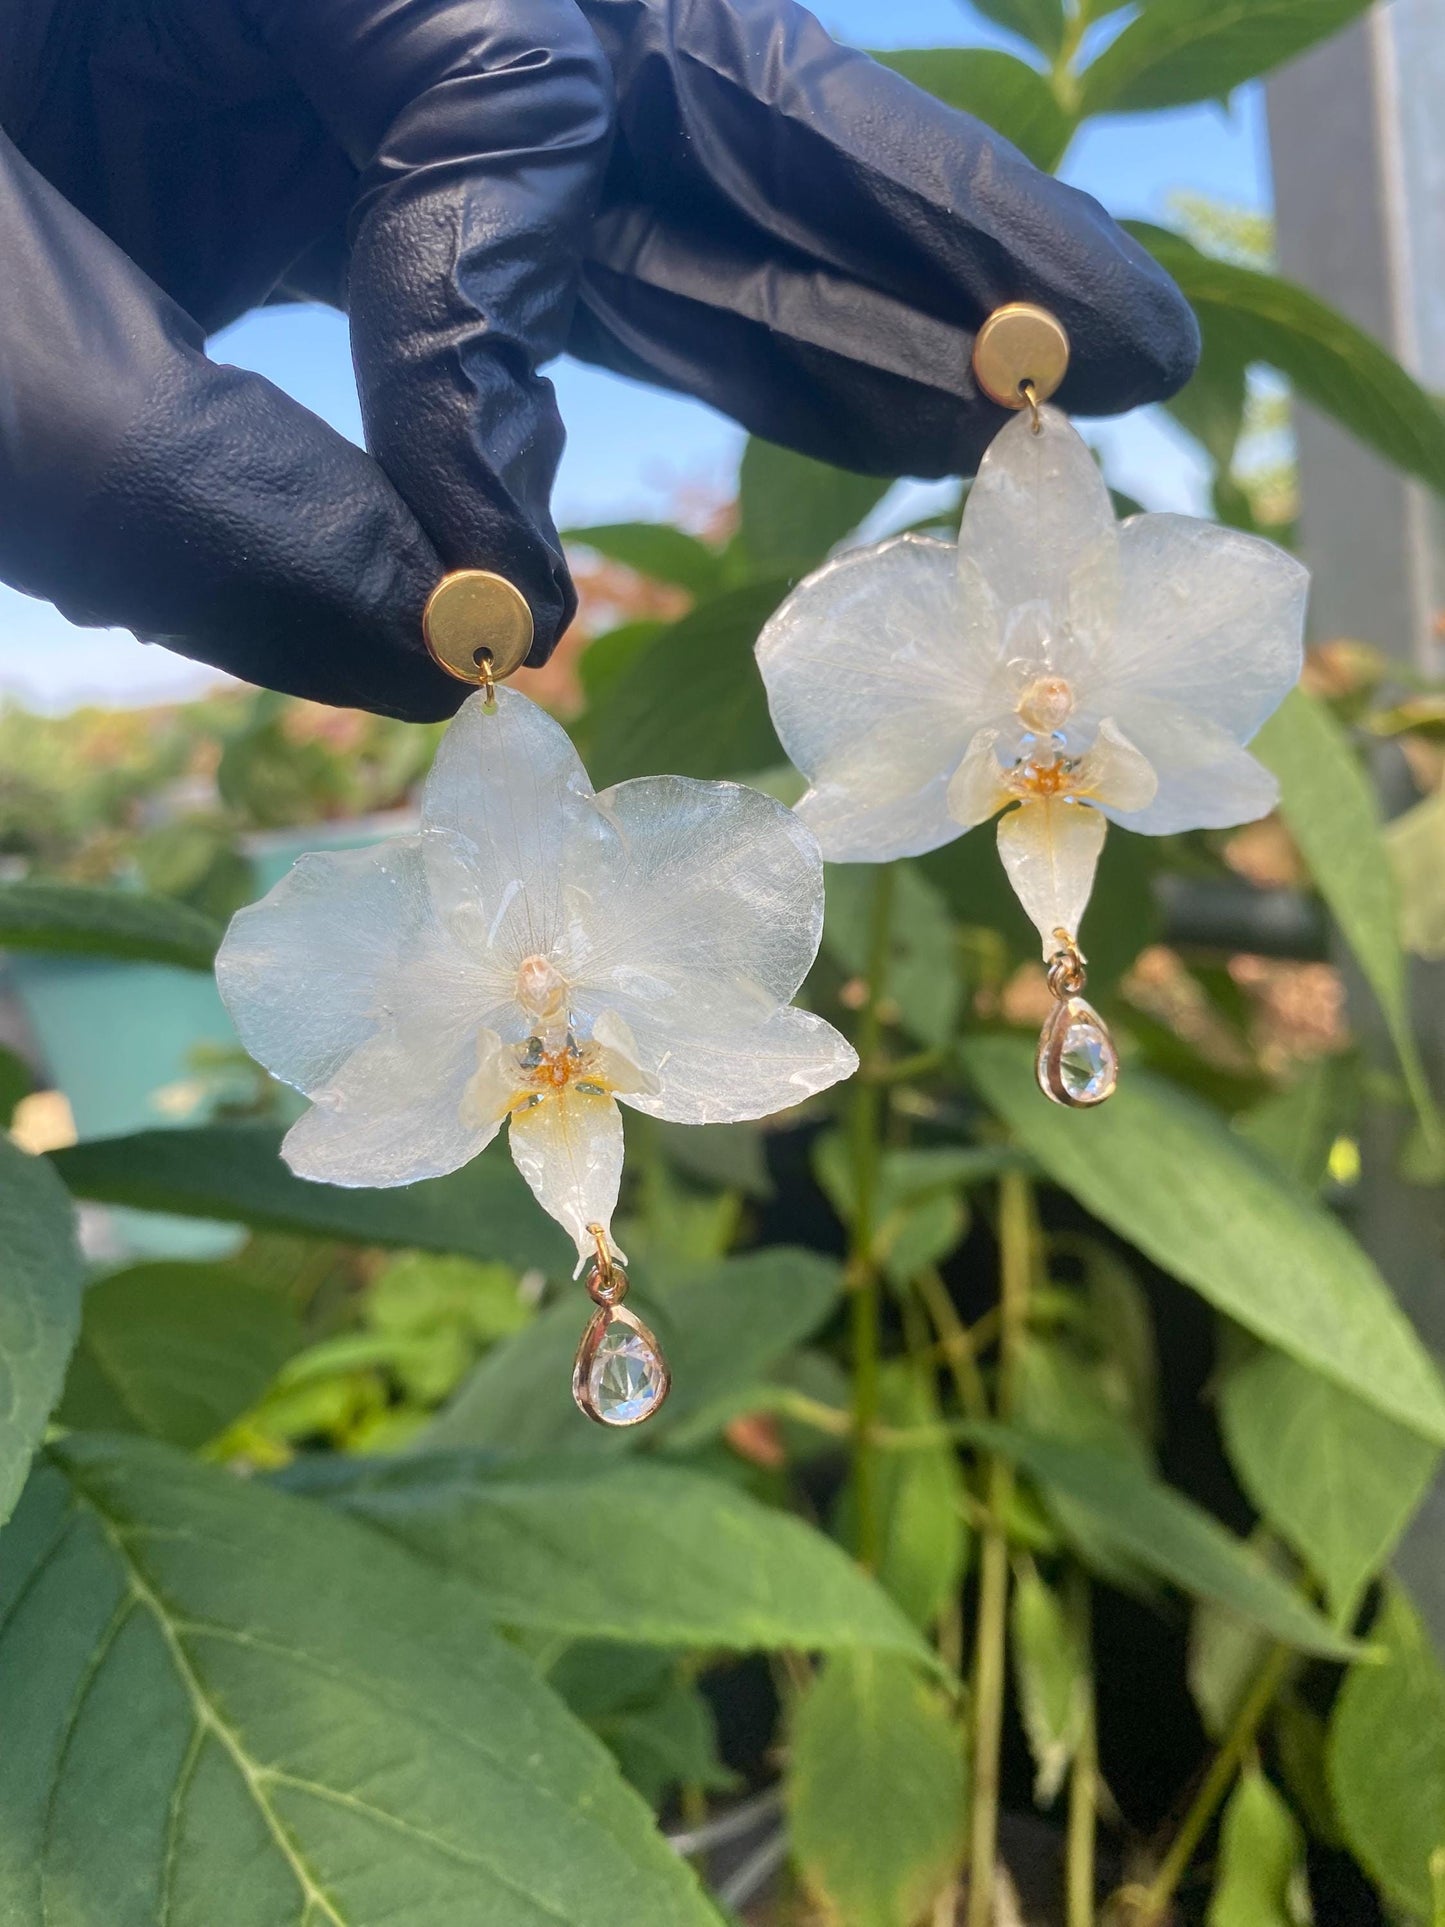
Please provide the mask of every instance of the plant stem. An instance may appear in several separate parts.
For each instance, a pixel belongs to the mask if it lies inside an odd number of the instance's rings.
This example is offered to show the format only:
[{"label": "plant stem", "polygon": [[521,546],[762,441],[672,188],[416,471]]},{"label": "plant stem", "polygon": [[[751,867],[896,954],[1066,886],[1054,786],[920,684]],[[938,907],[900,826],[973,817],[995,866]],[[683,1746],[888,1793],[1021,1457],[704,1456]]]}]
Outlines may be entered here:
[{"label": "plant stem", "polygon": [[950,1369],[963,1411],[971,1419],[986,1418],[986,1396],[977,1363],[979,1340],[978,1326],[971,1331],[961,1319],[944,1280],[936,1268],[928,1267],[914,1279],[914,1289],[928,1314],[937,1338],[939,1349]]},{"label": "plant stem", "polygon": [[[998,1817],[1000,1757],[1005,1683],[1006,1627],[1009,1562],[1006,1524],[1015,1485],[1012,1463],[999,1454],[988,1460],[988,1523],[981,1548],[978,1617],[973,1678],[973,1763],[967,1927],[989,1927],[992,1920]],[[1026,1325],[1032,1257],[1032,1212],[1029,1180],[1017,1171],[1001,1175],[999,1198],[1000,1285],[1000,1328],[995,1410],[998,1421],[1006,1424],[1011,1414],[1016,1360]]]},{"label": "plant stem", "polygon": [[882,1545],[877,1493],[877,1445],[873,1435],[878,1415],[881,1310],[878,1271],[874,1249],[876,1204],[885,1092],[870,1074],[879,1053],[882,1026],[880,1008],[886,987],[895,873],[892,865],[879,865],[874,874],[869,919],[866,997],[859,1026],[858,1049],[862,1073],[853,1090],[850,1126],[854,1188],[854,1213],[850,1231],[851,1337],[854,1441],[853,1454],[858,1556],[865,1569],[876,1570]]},{"label": "plant stem", "polygon": [[1132,1917],[1135,1927],[1158,1927],[1194,1854],[1255,1741],[1258,1729],[1286,1676],[1292,1657],[1290,1648],[1279,1644],[1272,1648],[1236,1711],[1223,1742],[1215,1755],[1153,1880],[1134,1904]]},{"label": "plant stem", "polygon": [[1095,1839],[1098,1775],[1096,1713],[1092,1657],[1090,1596],[1088,1578],[1076,1567],[1068,1574],[1068,1596],[1075,1632],[1085,1664],[1084,1704],[1082,1726],[1071,1768],[1067,1823],[1066,1864],[1066,1927],[1093,1927],[1095,1916]]}]

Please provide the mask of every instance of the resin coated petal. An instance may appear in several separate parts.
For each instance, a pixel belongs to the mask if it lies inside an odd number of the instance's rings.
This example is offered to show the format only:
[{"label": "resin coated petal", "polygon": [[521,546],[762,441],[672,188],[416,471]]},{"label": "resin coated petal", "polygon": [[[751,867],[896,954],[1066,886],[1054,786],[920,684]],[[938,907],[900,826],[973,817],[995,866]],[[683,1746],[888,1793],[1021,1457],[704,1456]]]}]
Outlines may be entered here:
[{"label": "resin coated petal", "polygon": [[1000,855],[1017,896],[1040,935],[1046,960],[1060,948],[1059,932],[1074,941],[1089,898],[1107,827],[1104,817],[1093,806],[1056,799],[1029,800],[1000,818],[997,835]]},{"label": "resin coated petal", "polygon": [[597,797],[614,830],[610,844],[597,846],[596,861],[576,864],[573,887],[591,936],[575,973],[578,1008],[587,1014],[623,1003],[644,1061],[654,1063],[664,1050],[682,1051],[692,1034],[759,1024],[792,996],[816,957],[822,931],[823,873],[818,843],[793,812],[761,792],[739,785],[665,776],[629,781]]},{"label": "resin coated petal", "polygon": [[[639,1048],[629,1026],[614,1010],[604,1010],[594,1023],[591,1041],[597,1052],[595,1067],[596,1081],[604,1084],[610,1092],[631,1097],[656,1095],[661,1087],[657,1075],[639,1062]],[[591,1081],[592,1073],[589,1069],[587,1081]]]},{"label": "resin coated petal", "polygon": [[440,861],[428,863],[428,878],[440,912],[463,943],[490,948],[514,969],[527,955],[551,955],[565,941],[573,914],[565,891],[571,845],[609,836],[605,820],[596,810],[590,782],[566,731],[542,709],[516,691],[500,688],[490,713],[480,692],[465,702],[443,737],[422,797],[423,829],[449,833],[449,840],[436,844],[423,837],[424,854],[436,849]]},{"label": "resin coated petal", "polygon": [[989,819],[1011,799],[997,752],[1000,730],[986,727],[975,734],[962,761],[950,780],[946,792],[949,811],[956,828],[969,829]]},{"label": "resin coated petal", "polygon": [[1137,741],[1131,720],[1136,700],[1165,702],[1202,723],[1214,722],[1241,744],[1248,741],[1293,687],[1300,673],[1309,574],[1300,563],[1273,544],[1244,533],[1180,515],[1150,514],[1131,518],[1119,527],[1121,591],[1115,631],[1096,701]]},{"label": "resin coated petal", "polygon": [[1100,725],[1094,745],[1080,762],[1072,787],[1074,796],[1090,798],[1117,811],[1142,811],[1153,801],[1158,791],[1158,775],[1152,763],[1107,717]]},{"label": "resin coated petal", "polygon": [[362,1043],[328,1086],[313,1091],[313,1107],[291,1128],[282,1145],[282,1155],[298,1177],[345,1186],[386,1188],[444,1175],[471,1161],[496,1135],[501,1119],[477,1116],[462,1100],[476,1067],[475,1030],[470,1022],[423,1005],[405,1020]]},{"label": "resin coated petal", "polygon": [[454,1005],[469,990],[475,973],[470,959],[453,944],[430,899],[419,839],[410,836],[365,849],[304,855],[263,899],[234,916],[216,961],[219,991],[247,1051],[278,1078],[312,1096],[333,1080],[349,1057],[387,1022],[390,1007],[402,998]]},{"label": "resin coated petal", "polygon": [[909,535],[841,556],[798,585],[767,623],[756,647],[777,736],[793,763],[812,783],[798,810],[831,861],[884,860],[934,849],[957,833],[944,798],[948,776],[957,766],[973,733],[999,705],[996,658],[963,648],[964,604],[953,545]]},{"label": "resin coated petal", "polygon": [[793,1106],[853,1074],[859,1058],[845,1038],[820,1016],[790,1006],[782,1008],[755,1030],[692,1038],[686,1048],[664,1062],[659,1069],[660,1090],[657,1096],[633,1095],[626,1100],[637,1110],[677,1123],[694,1124],[741,1121],[765,1116]]},{"label": "resin coated petal", "polygon": [[[964,582],[981,577],[1005,615],[1006,625],[1022,626],[1041,637],[1083,648],[1093,639],[1069,633],[1083,622],[1092,629],[1109,617],[1113,593],[1115,520],[1107,486],[1087,444],[1059,410],[1043,407],[1040,433],[1034,433],[1029,413],[1023,410],[1001,430],[984,456],[968,495],[959,540],[959,566]],[[1006,658],[1018,651],[1006,629],[1001,645]]]},{"label": "resin coated petal", "polygon": [[462,1122],[479,1130],[489,1128],[493,1135],[511,1111],[518,1095],[518,1070],[515,1046],[507,1046],[495,1029],[482,1028],[476,1039],[476,1066],[464,1088],[460,1104]]},{"label": "resin coated petal", "polygon": [[1123,827],[1146,834],[1161,835],[1192,829],[1229,827],[1267,815],[1279,799],[1276,779],[1221,726],[1162,703],[1138,702],[1128,714],[1128,736],[1148,759],[1159,781],[1154,800],[1145,807],[1131,810],[1109,799],[1100,799],[1105,813]]},{"label": "resin coated petal", "polygon": [[580,1263],[592,1257],[595,1247],[587,1226],[600,1224],[611,1245],[610,1222],[617,1205],[623,1161],[623,1130],[619,1110],[610,1096],[590,1094],[572,1086],[514,1113],[509,1130],[512,1157],[541,1206],[565,1228],[576,1244]]}]

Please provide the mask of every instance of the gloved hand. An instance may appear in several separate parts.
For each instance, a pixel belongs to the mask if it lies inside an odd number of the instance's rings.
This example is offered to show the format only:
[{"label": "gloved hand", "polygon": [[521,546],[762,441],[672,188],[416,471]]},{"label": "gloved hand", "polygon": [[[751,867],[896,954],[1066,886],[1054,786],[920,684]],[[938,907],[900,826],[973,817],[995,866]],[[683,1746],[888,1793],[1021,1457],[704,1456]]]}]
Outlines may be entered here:
[{"label": "gloved hand", "polygon": [[[1099,414],[1167,395],[1188,378],[1198,347],[1191,315],[1171,283],[1090,199],[1035,172],[1005,141],[828,37],[792,0],[88,0],[10,0],[0,104],[0,576],[84,622],[116,624],[271,687],[416,718],[446,715],[466,693],[424,654],[419,611],[444,568],[488,566],[515,580],[532,605],[541,662],[575,605],[547,502],[563,434],[541,364],[563,350],[705,398],[757,432],[827,459],[883,473],[967,473],[1003,417],[974,391],[968,361],[975,325],[1005,298],[1040,299],[1066,323],[1075,355],[1060,403]],[[264,300],[303,294],[347,306],[370,457],[258,377],[207,361],[203,336]]]}]

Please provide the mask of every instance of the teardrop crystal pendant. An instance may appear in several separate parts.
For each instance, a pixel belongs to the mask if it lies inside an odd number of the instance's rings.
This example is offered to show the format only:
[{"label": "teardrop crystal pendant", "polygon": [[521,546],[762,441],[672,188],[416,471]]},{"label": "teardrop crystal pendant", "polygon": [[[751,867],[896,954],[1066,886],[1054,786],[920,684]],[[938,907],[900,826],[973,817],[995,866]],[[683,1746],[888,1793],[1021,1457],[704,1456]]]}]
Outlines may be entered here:
[{"label": "teardrop crystal pendant", "polygon": [[597,1307],[585,1330],[576,1355],[572,1378],[573,1399],[586,1417],[609,1427],[631,1427],[650,1419],[667,1399],[672,1377],[661,1347],[649,1326],[620,1304],[628,1289],[627,1275],[613,1260],[602,1228],[589,1227],[594,1233],[599,1257],[589,1272],[587,1288]]},{"label": "teardrop crystal pendant", "polygon": [[1035,1063],[1037,1081],[1044,1094],[1058,1104],[1072,1108],[1090,1108],[1107,1100],[1116,1090],[1119,1069],[1117,1051],[1106,1023],[1081,994],[1085,980],[1083,958],[1071,941],[1050,961],[1048,979],[1057,1004],[1041,1030]]}]

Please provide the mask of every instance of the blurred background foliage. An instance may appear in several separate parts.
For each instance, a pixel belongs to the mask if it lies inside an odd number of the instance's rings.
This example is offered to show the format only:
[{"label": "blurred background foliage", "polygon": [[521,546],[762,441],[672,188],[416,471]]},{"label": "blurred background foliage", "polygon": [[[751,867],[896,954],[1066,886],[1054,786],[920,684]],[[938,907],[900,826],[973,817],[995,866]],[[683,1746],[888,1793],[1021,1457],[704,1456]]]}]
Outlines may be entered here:
[{"label": "blurred background foliage", "polygon": [[[1278,815],[1235,832],[1110,840],[1085,928],[1091,994],[1122,1043],[1124,1088],[1096,1117],[1053,1113],[1030,1085],[1031,1037],[1048,1005],[1034,940],[983,834],[878,874],[833,870],[822,952],[804,996],[860,1040],[860,1083],[763,1125],[682,1131],[630,1115],[621,1241],[676,1376],[668,1408],[640,1437],[589,1432],[566,1391],[584,1308],[565,1247],[501,1157],[405,1192],[351,1193],[298,1183],[275,1155],[296,1100],[247,1063],[200,992],[223,921],[312,841],[404,828],[439,733],[244,690],[150,713],[0,714],[0,939],[18,964],[111,997],[85,1048],[104,1062],[153,982],[178,1028],[186,1075],[155,1066],[154,1128],[103,1129],[34,1038],[0,1054],[0,1233],[0,1488],[20,1506],[0,1545],[1,1918],[38,1926],[61,1889],[78,1924],[115,1918],[98,1897],[129,1883],[143,1917],[211,1924],[240,1853],[262,1872],[251,1919],[388,1920],[876,1927],[1034,1922],[1350,1927],[1445,1921],[1445,1685],[1438,1600],[1412,1600],[1390,1566],[1445,1445],[1445,1388],[1349,1223],[1367,1158],[1403,1187],[1442,1183],[1445,1137],[1407,1002],[1407,957],[1445,955],[1445,694],[1364,637],[1318,638],[1304,683],[1257,744],[1283,785]],[[517,679],[568,721],[598,786],[658,770],[747,779],[793,798],[750,651],[787,586],[843,542],[896,525],[889,486],[751,442],[733,500],[689,503],[677,520],[572,530],[583,617],[549,669]],[[1205,358],[1170,413],[1210,460],[1218,519],[1290,545],[1297,517],[1290,398],[1306,398],[1407,474],[1445,486],[1442,412],[1378,344],[1274,271],[1267,223],[1181,196],[1174,230],[1136,229],[1197,306]],[[1358,14],[1352,0],[1151,0],[1100,38],[1108,5],[986,0],[1018,51],[914,50],[887,62],[1056,166],[1082,118],[1223,96]],[[1385,825],[1368,774],[1381,743],[1403,755],[1416,800]],[[146,1768],[119,1798],[114,1764],[140,1731]],[[327,1802],[356,1828],[354,1854],[324,1822]],[[1379,1117],[1404,1123],[1398,1155],[1380,1150]],[[956,527],[964,489],[926,524]]]}]

